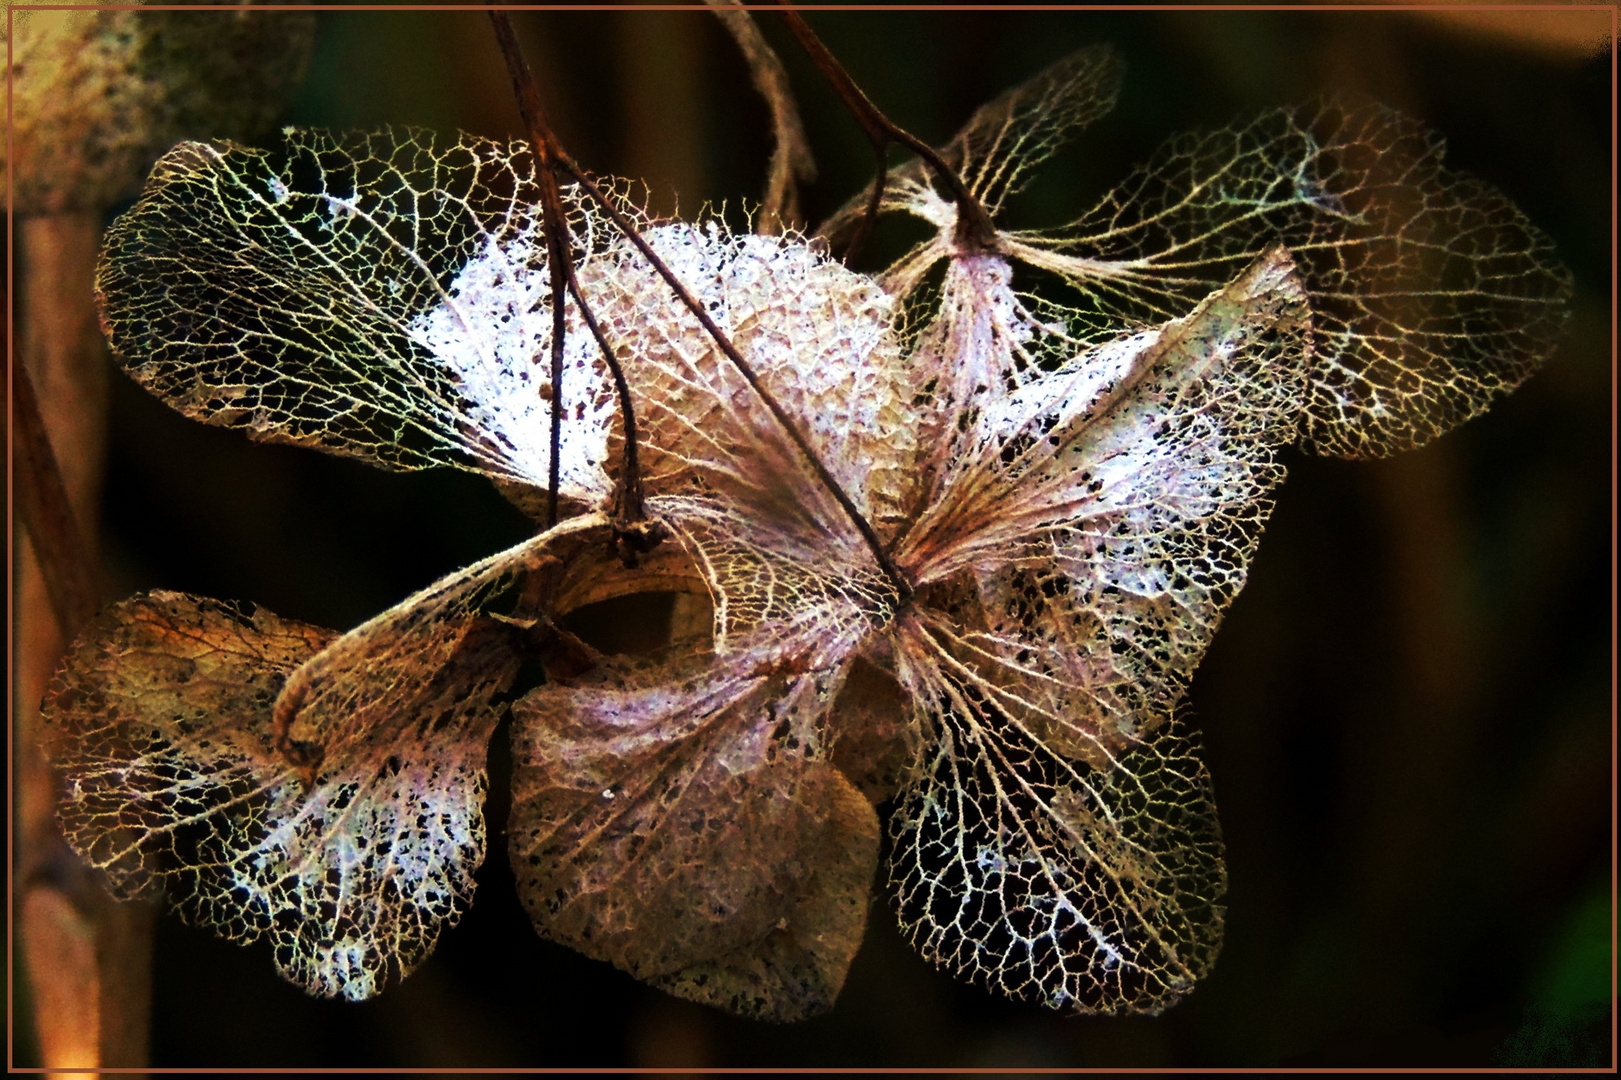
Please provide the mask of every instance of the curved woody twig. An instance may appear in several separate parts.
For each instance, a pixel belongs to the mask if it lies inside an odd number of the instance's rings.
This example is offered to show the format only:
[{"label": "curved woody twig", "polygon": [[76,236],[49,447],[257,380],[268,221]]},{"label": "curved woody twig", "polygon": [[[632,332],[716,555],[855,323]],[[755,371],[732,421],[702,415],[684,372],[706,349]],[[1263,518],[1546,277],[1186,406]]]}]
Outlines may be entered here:
[{"label": "curved woody twig", "polygon": [[[539,157],[536,171],[547,176],[542,182],[543,198],[557,199],[557,210],[542,206],[547,220],[561,222],[561,206],[552,169],[561,168],[607,215],[619,231],[638,249],[753,389],[857,529],[902,604],[910,598],[913,589],[891,559],[875,531],[824,464],[788,414],[763,385],[749,363],[683,283],[656,254],[634,226],[572,158],[563,151],[542,117],[535,83],[523,59],[506,13],[492,10],[491,17]],[[633,423],[628,391],[617,362],[593,321],[588,315],[587,322],[602,347],[614,376],[625,418],[627,477],[625,487],[631,486],[630,467],[634,460]],[[559,277],[554,271],[554,320],[553,353],[554,374],[560,367],[562,332],[561,298],[557,295]],[[555,515],[560,409],[556,408],[558,397],[554,382],[552,485],[551,501]],[[564,275],[573,280],[565,243],[551,253],[562,264]],[[640,481],[636,475],[633,482],[639,503]],[[553,236],[548,225],[548,243],[551,248]]]}]

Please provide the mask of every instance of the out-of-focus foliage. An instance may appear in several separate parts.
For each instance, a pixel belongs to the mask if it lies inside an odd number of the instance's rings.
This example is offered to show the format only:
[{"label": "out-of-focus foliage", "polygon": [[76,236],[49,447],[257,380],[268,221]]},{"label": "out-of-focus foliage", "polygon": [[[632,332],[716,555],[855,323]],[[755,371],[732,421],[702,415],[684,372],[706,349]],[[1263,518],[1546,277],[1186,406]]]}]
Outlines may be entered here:
[{"label": "out-of-focus foliage", "polygon": [[21,4],[11,6],[12,144],[16,209],[26,214],[102,208],[133,193],[155,157],[181,137],[260,134],[282,111],[306,70],[315,28],[314,16],[270,17],[244,8],[234,12],[35,10]]}]

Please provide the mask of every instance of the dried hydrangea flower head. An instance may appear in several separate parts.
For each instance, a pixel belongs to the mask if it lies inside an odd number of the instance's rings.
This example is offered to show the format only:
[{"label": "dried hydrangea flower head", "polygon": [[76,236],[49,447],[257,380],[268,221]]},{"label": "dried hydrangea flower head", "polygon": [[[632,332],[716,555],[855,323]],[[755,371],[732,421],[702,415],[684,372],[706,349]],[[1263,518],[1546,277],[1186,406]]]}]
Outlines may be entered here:
[{"label": "dried hydrangea flower head", "polygon": [[[274,617],[165,593],[118,605],[83,639],[52,695],[53,758],[78,785],[63,817],[71,838],[127,892],[161,881],[189,914],[237,939],[272,936],[282,970],[316,992],[369,997],[392,970],[409,971],[472,888],[470,875],[482,859],[482,760],[512,655],[484,645],[504,631],[475,617],[521,575],[585,558],[605,519],[589,513],[443,581],[324,648],[273,663],[255,627]],[[132,376],[185,413],[275,440],[315,446],[401,470],[453,464],[489,475],[522,497],[545,483],[549,465],[544,367],[550,321],[530,308],[548,289],[528,149],[469,138],[441,147],[420,131],[348,137],[291,131],[282,157],[236,147],[183,144],[160,161],[141,203],[111,231],[99,285],[112,344]],[[737,535],[737,500],[819,490],[768,415],[690,319],[683,321],[640,257],[569,194],[578,277],[598,317],[633,363],[653,514],[681,523],[679,540],[710,562],[741,558],[754,538]],[[689,280],[788,406],[826,421],[810,435],[831,461],[838,439],[881,454],[890,417],[862,409],[874,392],[867,354],[895,350],[888,300],[877,286],[793,240],[729,235],[721,225],[642,224],[646,238]],[[576,307],[570,306],[561,494],[577,508],[604,507],[611,497],[607,445],[616,438],[603,370],[588,363]],[[251,645],[223,647],[231,676],[160,678],[202,696],[181,723],[171,698],[109,690],[108,672],[138,653],[149,668],[181,642],[247,636]],[[789,598],[765,581],[718,604],[722,638],[769,621]],[[705,589],[694,562],[673,549],[646,565],[633,586]],[[772,541],[808,557],[823,541],[810,518],[775,526]],[[211,685],[240,686],[254,669],[279,691],[224,703],[207,696]],[[596,590],[546,604],[551,615],[594,600],[611,574],[591,572]],[[865,468],[846,453],[839,467],[865,507]],[[876,854],[876,822],[866,802],[849,792],[868,825],[865,883]],[[863,903],[839,964],[840,977],[861,935]],[[209,835],[175,846],[179,820]],[[208,791],[202,806],[174,789]],[[821,378],[801,378],[808,357]]]},{"label": "dried hydrangea flower head", "polygon": [[[601,359],[570,300],[561,393],[533,360],[549,351],[551,320],[535,306],[549,288],[528,149],[466,138],[445,146],[416,131],[341,137],[292,131],[285,155],[188,143],[162,160],[140,203],[111,232],[99,287],[113,344],[132,376],[196,418],[404,469],[453,464],[530,491],[545,483],[551,403],[563,402],[562,493],[580,512],[523,544],[456,573],[341,638],[249,610],[159,592],[119,604],[77,643],[48,700],[53,756],[72,790],[63,818],[74,845],[127,891],[163,884],[187,914],[238,939],[270,936],[283,971],[315,992],[361,998],[418,962],[467,899],[481,855],[484,748],[521,650],[538,651],[548,679],[512,705],[515,772],[509,844],[523,899],[539,931],[678,994],[757,1018],[798,1019],[831,1005],[861,937],[880,844],[876,806],[891,804],[889,870],[903,926],[923,955],[965,978],[1018,999],[1081,1012],[1158,1011],[1191,990],[1219,950],[1225,870],[1209,779],[1179,708],[1191,673],[1248,568],[1290,445],[1385,452],[1457,422],[1529,372],[1550,349],[1568,284],[1540,234],[1495,193],[1439,169],[1439,144],[1389,112],[1331,107],[1174,142],[1079,222],[1054,234],[965,234],[922,169],[902,169],[885,204],[932,220],[940,232],[877,284],[796,238],[735,236],[717,222],[636,224],[756,373],[894,561],[887,569],[783,425],[637,248],[573,190],[564,199],[580,290],[631,381],[649,513],[670,538],[632,569],[607,547],[621,421]],[[981,110],[944,153],[989,211],[1058,144],[1111,105],[1120,69],[1107,50],[1087,50]],[[707,596],[711,624],[650,658],[604,657],[555,625],[570,609],[646,590]],[[1019,260],[1062,273],[1082,295],[1071,309],[1014,290]],[[913,299],[929,264],[947,260],[937,304]]]}]

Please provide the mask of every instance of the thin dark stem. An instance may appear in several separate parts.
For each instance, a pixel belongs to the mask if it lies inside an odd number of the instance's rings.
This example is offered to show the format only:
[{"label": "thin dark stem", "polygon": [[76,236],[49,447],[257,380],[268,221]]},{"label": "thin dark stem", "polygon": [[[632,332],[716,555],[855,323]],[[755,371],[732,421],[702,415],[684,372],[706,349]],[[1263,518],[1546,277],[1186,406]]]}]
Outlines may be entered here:
[{"label": "thin dark stem", "polygon": [[846,254],[847,259],[869,233],[878,214],[887,173],[887,147],[892,142],[901,144],[917,154],[951,193],[958,211],[955,241],[964,251],[995,251],[996,231],[988,213],[955,172],[933,148],[889,120],[856,84],[847,71],[787,0],[777,0],[790,29],[813,63],[833,87],[865,132],[878,158],[878,173],[873,196]]},{"label": "thin dark stem", "polygon": [[[630,240],[691,312],[772,413],[859,532],[903,604],[913,593],[870,525],[781,406],[767,390],[737,348],[623,214],[580,167],[563,150],[544,120],[534,80],[523,59],[509,20],[503,12],[489,12],[539,159],[536,168],[549,174],[541,189],[556,191],[552,168],[561,168],[603,209],[621,233]],[[634,470],[636,455],[631,406],[627,387],[616,358],[587,309],[576,285],[573,291],[614,375],[626,421],[625,486],[634,493],[640,511],[640,476]],[[567,262],[564,250],[563,274],[572,282],[572,269]],[[560,211],[556,217],[543,205],[547,218],[561,222]]]},{"label": "thin dark stem", "polygon": [[[623,453],[623,469],[613,514],[613,529],[621,557],[628,566],[635,567],[638,554],[648,551],[664,537],[665,532],[646,519],[637,443],[634,437],[635,419],[628,383],[617,360],[610,362],[610,369],[620,402],[626,434]],[[584,300],[573,271],[569,266],[568,287],[578,306],[589,331],[605,356],[614,357],[614,352],[594,314]]]},{"label": "thin dark stem", "polygon": [[33,542],[32,546],[63,640],[70,639],[102,606],[98,575],[93,569],[51,446],[27,366],[19,361],[12,364],[16,506]]},{"label": "thin dark stem", "polygon": [[878,564],[903,604],[912,596],[912,588],[897,568],[874,530],[801,433],[791,418],[762,383],[740,352],[676,275],[659,257],[634,226],[590,178],[567,155],[561,155],[558,162],[607,214],[624,236],[630,240],[698,321],[727,358],[742,375],[812,467],[819,480],[832,495],[862,536]]},{"label": "thin dark stem", "polygon": [[548,527],[557,525],[561,435],[563,350],[565,341],[565,290],[572,293],[585,322],[601,350],[614,381],[624,428],[623,468],[615,508],[615,528],[620,535],[626,560],[634,560],[636,551],[646,551],[659,540],[659,534],[644,527],[645,521],[634,410],[628,385],[615,354],[578,287],[574,273],[564,211],[555,171],[566,158],[542,111],[537,84],[525,60],[508,16],[503,11],[490,11],[490,17],[536,157],[535,173],[541,196],[543,225],[547,241],[553,323],[551,349],[551,413]]},{"label": "thin dark stem", "polygon": [[874,227],[879,214],[886,187],[888,168],[888,142],[884,141],[874,147],[877,158],[877,170],[870,199],[858,224],[854,235],[844,249],[843,258],[847,266],[855,262]]},{"label": "thin dark stem", "polygon": [[561,453],[561,427],[564,409],[563,388],[563,358],[565,342],[564,275],[559,272],[566,256],[559,254],[559,245],[547,228],[548,263],[550,271],[550,303],[552,314],[552,332],[550,352],[550,414],[547,513],[547,528],[555,527],[559,519],[560,459]]},{"label": "thin dark stem", "polygon": [[561,425],[563,414],[563,361],[566,332],[564,302],[569,256],[561,199],[553,169],[552,145],[539,101],[538,90],[520,50],[510,22],[504,12],[491,11],[490,18],[514,87],[523,122],[528,129],[536,156],[535,177],[540,189],[543,229],[547,244],[552,326],[550,357],[550,445],[547,507],[547,528],[556,526],[559,515]]}]

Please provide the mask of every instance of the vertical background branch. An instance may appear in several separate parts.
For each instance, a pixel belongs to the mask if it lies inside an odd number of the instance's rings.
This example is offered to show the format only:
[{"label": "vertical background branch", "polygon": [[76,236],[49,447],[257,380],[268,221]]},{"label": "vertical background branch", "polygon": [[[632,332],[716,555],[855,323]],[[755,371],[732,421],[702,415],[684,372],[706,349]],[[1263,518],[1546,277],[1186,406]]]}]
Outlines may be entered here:
[{"label": "vertical background branch", "polygon": [[6,168],[12,186],[17,356],[11,358],[14,520],[12,583],[11,749],[14,768],[13,905],[20,956],[16,1021],[45,1068],[140,1068],[148,1060],[153,908],[145,902],[117,903],[66,846],[56,825],[57,783],[38,746],[39,701],[66,643],[103,600],[97,541],[106,450],[110,371],[92,297],[95,264],[107,208],[134,191],[157,154],[182,137],[258,134],[302,75],[315,25],[308,16],[273,18],[256,13],[44,11],[8,4],[3,45],[9,46],[12,123]]},{"label": "vertical background branch", "polygon": [[[20,941],[34,1000],[34,1019],[42,1061],[48,1067],[130,1067],[146,1063],[151,910],[146,904],[117,904],[84,872],[61,838],[55,822],[56,783],[38,747],[38,702],[66,642],[98,605],[94,543],[104,456],[108,368],[90,294],[101,223],[96,212],[25,217],[17,233],[21,345],[19,385],[38,390],[37,402],[23,398],[13,421],[18,450],[19,490],[35,495],[22,508],[30,531],[16,538],[13,708],[18,819],[16,871],[22,882]],[[42,557],[51,570],[49,583],[41,570]]]},{"label": "vertical background branch", "polygon": [[804,229],[805,222],[799,206],[799,184],[810,184],[816,180],[816,167],[785,68],[748,11],[734,0],[706,0],[741,52],[748,65],[755,88],[768,105],[774,141],[756,231],[764,235],[777,235],[789,229]]},{"label": "vertical background branch", "polygon": [[[651,211],[657,216],[694,215],[700,210],[707,183],[704,40],[710,21],[703,13],[686,11],[651,21],[641,14],[628,12],[615,17],[612,68],[615,89],[624,99],[622,121],[614,126],[619,153],[626,166],[623,174],[648,185]],[[594,160],[584,147],[568,142],[572,154],[584,160]]]}]

